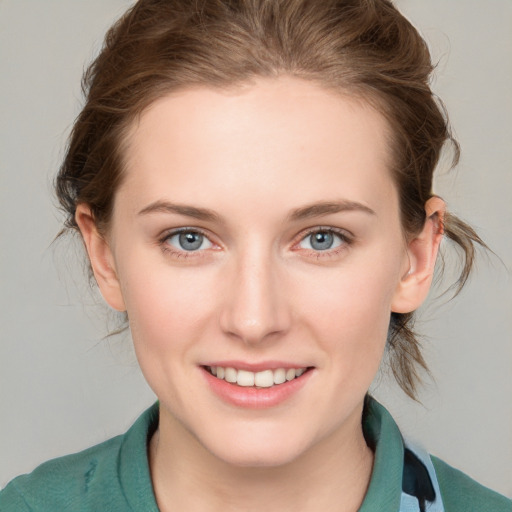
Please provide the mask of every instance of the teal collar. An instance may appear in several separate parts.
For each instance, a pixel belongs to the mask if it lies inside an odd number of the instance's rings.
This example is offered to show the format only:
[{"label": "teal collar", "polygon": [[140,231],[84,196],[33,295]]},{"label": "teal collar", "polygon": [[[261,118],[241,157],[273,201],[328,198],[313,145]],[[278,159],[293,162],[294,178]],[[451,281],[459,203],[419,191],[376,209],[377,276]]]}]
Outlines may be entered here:
[{"label": "teal collar", "polygon": [[368,444],[374,451],[375,455],[371,481],[364,500],[358,512],[373,512],[377,509],[381,512],[391,511],[395,512],[400,509],[402,486],[402,479],[404,455],[404,447],[401,434],[396,424],[386,409],[371,397],[367,397],[363,419],[363,430]]},{"label": "teal collar", "polygon": [[133,511],[159,512],[153,491],[147,453],[148,442],[158,426],[159,414],[159,403],[157,402],[142,414],[123,437],[123,442],[118,455],[119,480],[126,499]]},{"label": "teal collar", "polygon": [[[363,417],[363,429],[366,440],[375,453],[374,464],[370,483],[359,512],[419,512],[419,508],[417,499],[402,492],[402,484],[404,464],[404,441],[398,427],[387,410],[374,399],[367,396]],[[157,402],[143,413],[124,436],[118,455],[119,480],[126,499],[133,511],[144,510],[148,512],[159,512],[153,492],[147,454],[148,442],[158,426],[159,410],[159,403]],[[427,468],[438,497],[439,488],[430,457],[420,449],[407,444],[406,447],[420,459]],[[440,499],[429,505],[429,512],[444,512]]]}]

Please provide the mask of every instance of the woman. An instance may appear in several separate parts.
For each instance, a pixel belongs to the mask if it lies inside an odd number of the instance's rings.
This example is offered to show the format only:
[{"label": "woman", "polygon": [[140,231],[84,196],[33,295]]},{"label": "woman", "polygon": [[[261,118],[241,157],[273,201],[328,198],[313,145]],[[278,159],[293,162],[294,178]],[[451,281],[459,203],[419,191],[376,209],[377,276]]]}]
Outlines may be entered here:
[{"label": "woman", "polygon": [[473,243],[481,241],[469,227],[446,212],[444,202],[432,193],[432,175],[444,143],[452,140],[447,123],[428,86],[430,58],[421,37],[388,2],[198,2],[138,1],[110,32],[104,49],[87,74],[88,100],[76,122],[57,184],[57,194],[68,215],[67,227],[81,232],[98,287],[110,307],[126,313],[139,363],[160,402],[143,415],[127,434],[84,452],[43,465],[31,475],[14,480],[0,495],[0,505],[8,510],[214,510],[219,509],[392,510],[509,510],[511,503],[404,441],[389,414],[367,394],[387,346],[398,382],[408,395],[415,395],[416,367],[426,367],[409,322],[429,291],[439,245],[444,233],[463,248],[467,259],[459,283],[462,287],[471,267]]}]

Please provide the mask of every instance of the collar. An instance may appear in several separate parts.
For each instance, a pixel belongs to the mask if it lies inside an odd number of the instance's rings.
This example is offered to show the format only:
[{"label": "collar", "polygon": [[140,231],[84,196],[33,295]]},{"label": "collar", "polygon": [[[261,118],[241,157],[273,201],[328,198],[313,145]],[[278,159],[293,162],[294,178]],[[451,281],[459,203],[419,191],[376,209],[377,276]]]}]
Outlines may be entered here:
[{"label": "collar", "polygon": [[375,458],[370,484],[364,500],[359,512],[369,512],[377,510],[384,512],[444,512],[438,481],[431,459],[427,452],[420,447],[404,439],[401,434],[398,427],[389,413],[381,404],[371,397],[367,395],[363,416],[363,430],[368,445],[374,450]]},{"label": "collar", "polygon": [[[398,427],[387,410],[372,397],[367,396],[363,414],[363,430],[367,442],[374,452],[375,456],[371,479],[366,495],[358,512],[425,512],[445,512],[441,498],[439,486],[433,465],[428,453],[416,445],[403,439]],[[124,436],[118,456],[119,480],[124,494],[133,511],[142,510],[149,512],[159,512],[153,492],[147,454],[148,442],[158,426],[159,410],[159,403],[157,402],[142,414]],[[422,506],[422,496],[416,496],[427,488],[426,497],[431,498],[429,483],[435,496],[433,500],[425,499],[425,506]]]},{"label": "collar", "polygon": [[158,426],[159,416],[159,402],[156,402],[140,416],[123,437],[123,441],[119,450],[117,463],[119,474],[119,481],[124,495],[132,511],[159,512],[152,486],[147,450],[149,441]]}]

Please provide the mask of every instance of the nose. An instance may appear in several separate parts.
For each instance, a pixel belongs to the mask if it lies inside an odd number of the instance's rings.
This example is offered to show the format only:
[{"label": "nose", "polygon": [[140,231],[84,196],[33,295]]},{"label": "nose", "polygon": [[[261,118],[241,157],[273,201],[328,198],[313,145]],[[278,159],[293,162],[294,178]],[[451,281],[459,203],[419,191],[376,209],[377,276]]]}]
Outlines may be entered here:
[{"label": "nose", "polygon": [[261,251],[254,250],[246,252],[232,268],[232,273],[230,277],[220,321],[222,330],[229,335],[238,339],[249,345],[259,344],[266,340],[277,338],[289,330],[291,317],[289,303],[283,280],[279,278],[280,271],[270,255]]}]

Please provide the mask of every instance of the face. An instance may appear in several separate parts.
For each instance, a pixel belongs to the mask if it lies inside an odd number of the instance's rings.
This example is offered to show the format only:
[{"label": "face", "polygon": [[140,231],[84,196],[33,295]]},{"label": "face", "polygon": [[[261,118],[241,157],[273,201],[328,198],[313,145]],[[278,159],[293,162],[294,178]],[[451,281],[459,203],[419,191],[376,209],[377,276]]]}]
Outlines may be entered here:
[{"label": "face", "polygon": [[113,307],[127,310],[137,356],[144,375],[161,402],[161,429],[166,424],[178,438],[192,439],[216,457],[238,465],[275,465],[290,462],[336,436],[348,442],[361,431],[360,418],[364,396],[379,367],[385,345],[389,321],[411,262],[400,224],[397,192],[389,172],[388,128],[382,116],[367,105],[297,79],[283,78],[276,80],[261,80],[231,93],[202,88],[191,89],[159,99],[145,112],[129,134],[125,179],[116,194],[106,259],[114,272],[109,285],[96,273],[104,296]]}]

